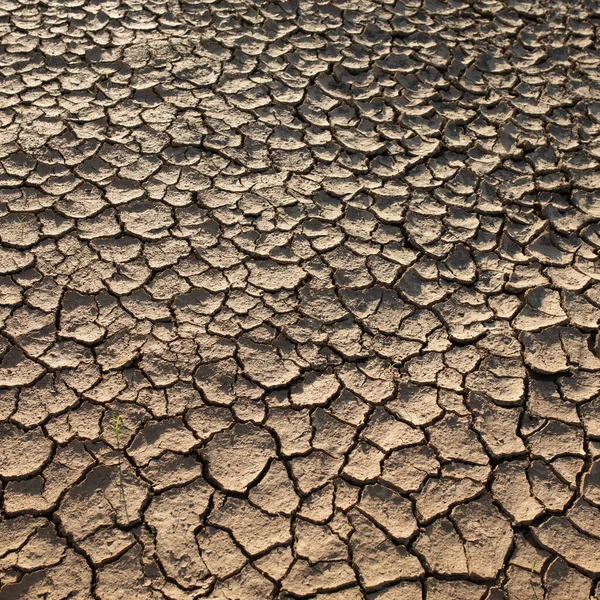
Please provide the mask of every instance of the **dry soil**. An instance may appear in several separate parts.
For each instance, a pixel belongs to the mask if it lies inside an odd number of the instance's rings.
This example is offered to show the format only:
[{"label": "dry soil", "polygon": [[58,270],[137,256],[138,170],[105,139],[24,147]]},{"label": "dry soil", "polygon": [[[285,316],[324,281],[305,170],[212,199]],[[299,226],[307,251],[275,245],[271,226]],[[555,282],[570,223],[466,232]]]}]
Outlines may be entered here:
[{"label": "dry soil", "polygon": [[264,0],[0,0],[0,600],[586,600],[600,596],[600,70],[598,0]]}]

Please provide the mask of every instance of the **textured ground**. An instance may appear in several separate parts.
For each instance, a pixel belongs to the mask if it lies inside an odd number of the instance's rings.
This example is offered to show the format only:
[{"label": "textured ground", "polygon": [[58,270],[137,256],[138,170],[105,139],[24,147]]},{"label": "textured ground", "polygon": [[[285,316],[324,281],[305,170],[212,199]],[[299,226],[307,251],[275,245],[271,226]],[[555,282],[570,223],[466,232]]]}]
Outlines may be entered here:
[{"label": "textured ground", "polygon": [[600,193],[600,55],[596,45],[600,22],[600,4],[593,0],[457,0],[222,2],[199,0],[0,0],[0,599],[190,600],[293,600],[585,600],[600,596]]}]

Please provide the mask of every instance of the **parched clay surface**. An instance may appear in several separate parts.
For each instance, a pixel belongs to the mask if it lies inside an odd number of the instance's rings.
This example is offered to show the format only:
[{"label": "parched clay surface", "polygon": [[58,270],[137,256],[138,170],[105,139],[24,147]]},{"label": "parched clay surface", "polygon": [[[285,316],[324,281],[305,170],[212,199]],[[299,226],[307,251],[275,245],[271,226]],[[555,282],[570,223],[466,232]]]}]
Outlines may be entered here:
[{"label": "parched clay surface", "polygon": [[587,600],[600,597],[600,68],[598,0],[221,0],[0,0],[0,600]]}]

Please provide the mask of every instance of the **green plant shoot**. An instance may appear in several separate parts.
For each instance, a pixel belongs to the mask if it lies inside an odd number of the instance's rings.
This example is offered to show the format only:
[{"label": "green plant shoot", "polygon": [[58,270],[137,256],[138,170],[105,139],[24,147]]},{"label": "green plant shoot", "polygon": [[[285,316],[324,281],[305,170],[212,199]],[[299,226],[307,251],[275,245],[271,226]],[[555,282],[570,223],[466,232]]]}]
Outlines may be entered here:
[{"label": "green plant shoot", "polygon": [[117,446],[120,446],[120,442],[119,438],[122,424],[122,418],[120,414],[116,413],[113,416],[113,423],[115,435],[117,439]]}]

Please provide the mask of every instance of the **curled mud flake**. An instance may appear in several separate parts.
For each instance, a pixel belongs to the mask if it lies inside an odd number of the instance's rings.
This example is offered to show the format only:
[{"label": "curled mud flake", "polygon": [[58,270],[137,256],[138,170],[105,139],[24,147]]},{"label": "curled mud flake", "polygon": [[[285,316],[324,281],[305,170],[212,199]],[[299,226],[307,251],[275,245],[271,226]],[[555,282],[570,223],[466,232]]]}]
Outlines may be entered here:
[{"label": "curled mud flake", "polygon": [[600,570],[600,557],[595,539],[579,531],[564,517],[552,517],[532,530],[535,538],[543,547],[555,552],[569,563],[590,576],[597,577]]},{"label": "curled mud flake", "polygon": [[356,582],[356,576],[351,566],[344,562],[325,562],[312,565],[304,559],[297,559],[282,581],[282,589],[292,594],[299,595],[312,595],[318,592],[324,593],[337,590],[341,587],[346,587]]},{"label": "curled mud flake", "polygon": [[9,387],[14,387],[28,385],[32,383],[44,373],[44,368],[39,364],[28,358],[21,350],[18,346],[13,346],[3,357],[0,366],[0,386]]},{"label": "curled mud flake", "polygon": [[291,539],[290,518],[281,515],[275,516],[267,515],[244,500],[232,497],[228,497],[221,503],[215,506],[208,519],[209,524],[225,529],[230,532],[235,540],[246,553],[252,556],[264,554],[266,550],[288,543]]},{"label": "curled mud flake", "polygon": [[[191,431],[186,428],[181,418],[175,418],[153,423],[147,423],[139,433],[134,438],[127,451],[137,465],[144,466],[151,460],[161,455],[166,451],[175,451],[181,453],[187,453],[196,445],[197,441]],[[116,414],[113,422],[115,435],[118,444],[122,418],[120,414]]]},{"label": "curled mud flake", "polygon": [[441,576],[468,576],[467,559],[462,541],[451,521],[445,518],[440,518],[426,528],[413,545],[414,552],[423,558],[429,571]]},{"label": "curled mud flake", "polygon": [[415,534],[418,528],[414,515],[411,502],[395,491],[379,484],[365,486],[357,508],[371,519],[394,540],[405,543]]},{"label": "curled mud flake", "polygon": [[216,434],[201,452],[201,456],[206,460],[208,473],[223,489],[234,492],[244,492],[264,471],[270,459],[275,456],[275,444],[271,435],[266,431],[251,424],[236,424],[233,428]]},{"label": "curled mud flake", "polygon": [[25,432],[10,423],[0,423],[0,437],[2,441],[0,448],[0,477],[14,479],[24,478],[36,473],[48,462],[55,446],[44,434],[42,430],[38,428]]},{"label": "curled mud flake", "polygon": [[513,533],[509,523],[492,502],[488,495],[482,498],[454,508],[451,514],[451,518],[463,540],[470,575],[474,575],[486,579],[493,579],[502,568],[508,552],[512,544]]},{"label": "curled mud flake", "polygon": [[154,497],[146,511],[144,519],[156,534],[156,552],[159,561],[168,576],[178,581],[180,586],[186,589],[195,589],[202,586],[204,582],[210,575],[206,566],[200,555],[200,550],[196,542],[195,535],[208,509],[213,490],[204,480],[198,480],[184,487],[172,489]]},{"label": "curled mud flake", "polygon": [[297,365],[290,360],[282,359],[276,349],[270,346],[255,343],[251,341],[245,341],[240,344],[239,353],[240,359],[243,365],[245,372],[250,378],[266,388],[275,387],[280,387],[288,384],[300,375],[300,371]]},{"label": "curled mud flake", "polygon": [[[57,515],[63,528],[75,539],[81,539],[101,528],[115,523],[125,528],[140,522],[142,509],[148,498],[148,485],[138,478],[136,472],[125,459],[118,456],[115,460],[116,464],[98,466],[88,473],[84,480],[71,488],[63,498],[57,511]],[[85,513],[85,519],[80,518]]]},{"label": "curled mud flake", "polygon": [[0,589],[0,599],[5,600],[17,597],[26,597],[30,595],[41,597],[55,595],[58,587],[60,594],[65,594],[73,598],[83,599],[89,596],[92,583],[92,571],[84,558],[71,549],[67,549],[64,553],[64,559],[56,565],[25,574],[19,582],[9,582]]},{"label": "curled mud flake", "polygon": [[369,591],[380,588],[401,579],[415,579],[423,574],[423,569],[417,557],[407,551],[403,545],[395,545],[387,538],[383,532],[364,516],[359,513],[352,513],[350,517],[354,528],[354,532],[350,540],[350,546],[354,563],[357,567],[361,583]]}]

